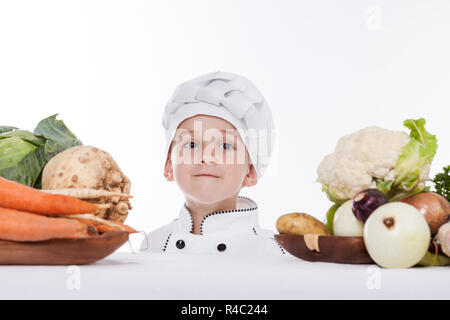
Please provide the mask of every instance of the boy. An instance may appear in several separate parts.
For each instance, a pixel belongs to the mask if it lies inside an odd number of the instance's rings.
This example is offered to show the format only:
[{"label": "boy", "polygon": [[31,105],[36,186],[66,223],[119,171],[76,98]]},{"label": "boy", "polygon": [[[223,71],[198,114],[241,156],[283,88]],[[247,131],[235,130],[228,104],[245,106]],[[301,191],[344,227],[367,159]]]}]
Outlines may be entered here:
[{"label": "boy", "polygon": [[270,109],[262,96],[250,81],[238,75],[222,72],[213,72],[184,83],[179,86],[166,107],[163,117],[163,124],[167,140],[165,155],[164,177],[169,181],[175,181],[187,200],[180,209],[178,218],[171,223],[149,233],[147,240],[149,252],[207,253],[218,254],[264,255],[271,254],[281,255],[285,253],[281,246],[277,243],[271,231],[261,229],[258,224],[258,207],[252,199],[238,195],[242,188],[256,185],[268,165],[274,142],[274,126]]}]

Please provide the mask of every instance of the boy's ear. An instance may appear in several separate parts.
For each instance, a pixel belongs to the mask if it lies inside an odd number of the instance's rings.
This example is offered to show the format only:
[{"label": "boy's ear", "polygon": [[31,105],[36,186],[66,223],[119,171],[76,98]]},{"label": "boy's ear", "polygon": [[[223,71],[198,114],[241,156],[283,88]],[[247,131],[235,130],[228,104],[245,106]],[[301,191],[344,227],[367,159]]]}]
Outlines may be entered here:
[{"label": "boy's ear", "polygon": [[248,173],[246,175],[243,182],[242,186],[250,187],[256,185],[257,183],[257,173],[255,168],[253,164],[250,164]]},{"label": "boy's ear", "polygon": [[169,181],[174,181],[173,169],[171,160],[170,153],[169,153],[168,157],[167,157],[164,169],[164,177]]}]

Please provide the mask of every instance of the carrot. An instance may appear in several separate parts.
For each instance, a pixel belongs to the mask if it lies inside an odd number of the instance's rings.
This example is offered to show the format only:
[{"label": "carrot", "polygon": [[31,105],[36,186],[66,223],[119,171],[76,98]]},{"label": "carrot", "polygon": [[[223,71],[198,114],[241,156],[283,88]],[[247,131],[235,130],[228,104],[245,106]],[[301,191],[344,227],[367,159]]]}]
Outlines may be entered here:
[{"label": "carrot", "polygon": [[47,215],[63,215],[70,214],[93,213],[98,212],[99,208],[97,205],[89,202],[65,195],[47,193],[37,189],[7,179],[3,177],[0,177],[0,207]]},{"label": "carrot", "polygon": [[106,220],[94,215],[90,214],[81,214],[77,215],[69,215],[65,218],[72,218],[77,220],[85,224],[92,225],[96,227],[99,233],[109,232],[114,231],[126,231],[129,233],[136,233],[137,231],[131,227],[122,223],[115,221]]},{"label": "carrot", "polygon": [[0,207],[0,239],[18,241],[38,241],[47,240],[55,238],[87,238],[98,234],[94,226],[81,223],[76,220],[62,218],[48,217],[37,214],[6,208]]}]

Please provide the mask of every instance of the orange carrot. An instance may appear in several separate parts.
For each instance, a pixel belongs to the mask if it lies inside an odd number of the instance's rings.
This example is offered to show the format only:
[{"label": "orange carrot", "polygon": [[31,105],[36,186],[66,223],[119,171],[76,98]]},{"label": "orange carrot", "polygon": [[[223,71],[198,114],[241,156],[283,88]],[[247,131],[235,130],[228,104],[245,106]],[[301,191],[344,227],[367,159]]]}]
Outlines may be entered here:
[{"label": "orange carrot", "polygon": [[51,194],[7,179],[3,177],[0,177],[0,207],[47,215],[63,215],[70,214],[93,213],[98,212],[98,205],[69,196],[56,194]]},{"label": "orange carrot", "polygon": [[77,220],[85,224],[92,225],[96,227],[99,233],[109,232],[114,231],[126,231],[129,233],[136,233],[137,231],[131,227],[122,223],[115,221],[106,220],[94,215],[90,214],[81,214],[77,215],[69,215],[65,217],[72,218]]},{"label": "orange carrot", "polygon": [[23,241],[39,241],[57,238],[87,238],[96,235],[97,231],[94,226],[81,223],[76,220],[61,218],[48,217],[37,214],[0,207],[0,239],[4,240]]}]

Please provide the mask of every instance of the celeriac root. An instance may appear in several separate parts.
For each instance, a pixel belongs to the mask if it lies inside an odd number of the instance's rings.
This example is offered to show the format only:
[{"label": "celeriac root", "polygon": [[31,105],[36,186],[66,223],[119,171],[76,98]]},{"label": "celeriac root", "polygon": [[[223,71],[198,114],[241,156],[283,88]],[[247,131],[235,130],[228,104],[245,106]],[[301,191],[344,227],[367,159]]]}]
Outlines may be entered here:
[{"label": "celeriac root", "polygon": [[104,197],[108,198],[117,197],[128,199],[132,198],[133,196],[127,194],[116,192],[110,192],[105,190],[101,190],[86,188],[67,188],[65,189],[57,189],[53,190],[47,189],[42,189],[42,191],[53,194],[60,194],[70,196],[81,199],[95,199]]},{"label": "celeriac root", "polygon": [[66,194],[98,205],[111,204],[107,206],[103,206],[95,215],[101,218],[112,221],[124,222],[132,208],[130,201],[130,193],[131,183],[127,176],[123,173],[116,162],[109,153],[93,146],[85,146],[81,145],[72,147],[67,149],[53,157],[45,166],[42,173],[42,189],[51,192]]}]

